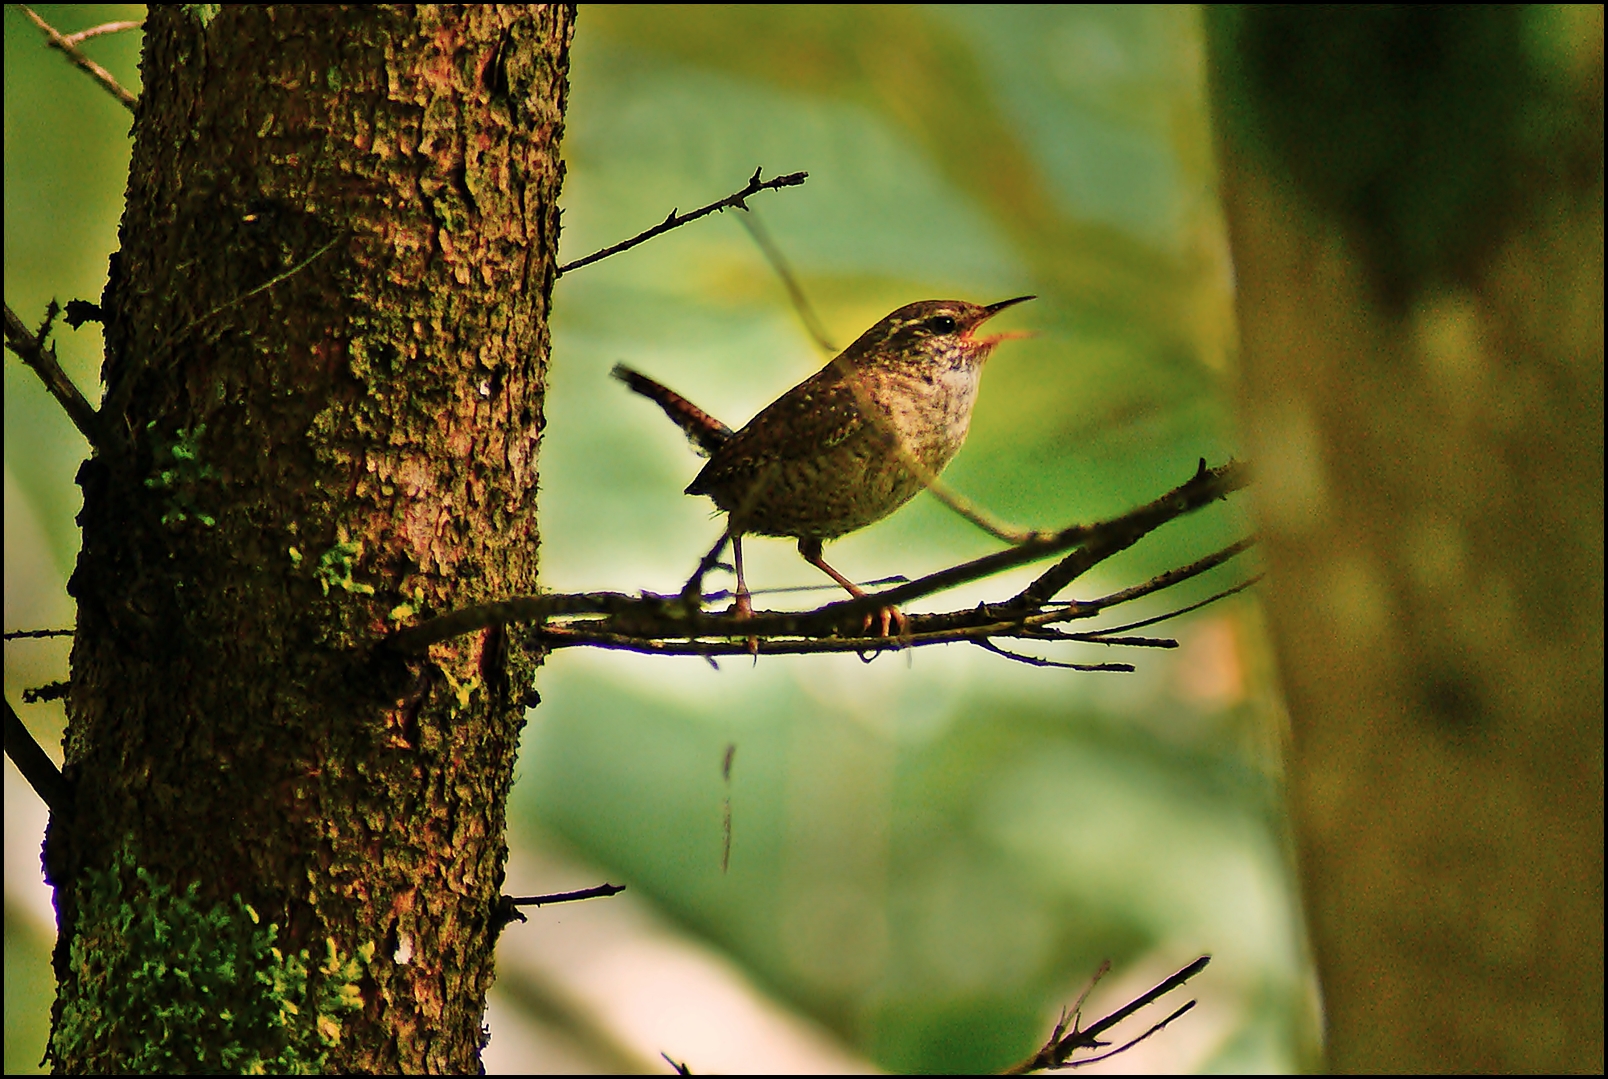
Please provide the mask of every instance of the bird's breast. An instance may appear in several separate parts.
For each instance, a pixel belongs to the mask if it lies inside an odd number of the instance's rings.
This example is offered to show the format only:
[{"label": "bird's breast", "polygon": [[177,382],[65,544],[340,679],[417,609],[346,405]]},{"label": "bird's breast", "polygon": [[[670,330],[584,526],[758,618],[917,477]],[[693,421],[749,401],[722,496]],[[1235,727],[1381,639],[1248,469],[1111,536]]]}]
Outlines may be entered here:
[{"label": "bird's breast", "polygon": [[891,426],[914,456],[933,471],[941,470],[958,451],[966,438],[980,380],[980,367],[971,363],[927,365],[909,370],[881,371],[870,390],[870,397],[886,414]]}]

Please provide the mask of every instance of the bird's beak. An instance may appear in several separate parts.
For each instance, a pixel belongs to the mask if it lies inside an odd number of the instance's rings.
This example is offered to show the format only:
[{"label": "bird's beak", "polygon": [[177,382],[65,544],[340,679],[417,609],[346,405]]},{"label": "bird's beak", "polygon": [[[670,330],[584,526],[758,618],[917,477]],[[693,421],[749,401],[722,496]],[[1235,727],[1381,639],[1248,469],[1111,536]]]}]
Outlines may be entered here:
[{"label": "bird's beak", "polygon": [[1022,302],[1036,299],[1035,295],[1025,295],[1001,301],[985,306],[984,310],[988,312],[988,318],[1007,308]]},{"label": "bird's beak", "polygon": [[[979,326],[999,312],[1014,305],[1037,298],[1032,295],[1025,295],[997,302],[984,306],[985,316],[976,324]],[[990,348],[1005,340],[1022,339],[1034,336],[1031,331],[1010,331],[993,335],[976,340]]]}]

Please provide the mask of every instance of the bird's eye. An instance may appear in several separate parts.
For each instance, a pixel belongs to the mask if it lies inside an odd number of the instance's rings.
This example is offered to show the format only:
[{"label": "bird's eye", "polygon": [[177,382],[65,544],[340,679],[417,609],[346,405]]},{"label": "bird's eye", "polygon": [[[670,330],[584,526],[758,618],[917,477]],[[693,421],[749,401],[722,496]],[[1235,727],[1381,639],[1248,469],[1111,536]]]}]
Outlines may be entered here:
[{"label": "bird's eye", "polygon": [[946,334],[954,332],[957,326],[956,320],[952,316],[942,315],[929,319],[926,324],[927,328],[931,331],[938,334]]}]

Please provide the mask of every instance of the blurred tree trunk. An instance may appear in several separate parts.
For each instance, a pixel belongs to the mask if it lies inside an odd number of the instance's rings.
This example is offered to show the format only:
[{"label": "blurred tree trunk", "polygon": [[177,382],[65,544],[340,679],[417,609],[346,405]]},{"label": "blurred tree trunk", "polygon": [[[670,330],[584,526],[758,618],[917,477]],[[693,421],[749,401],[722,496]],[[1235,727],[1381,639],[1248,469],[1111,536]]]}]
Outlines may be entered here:
[{"label": "blurred tree trunk", "polygon": [[380,662],[368,647],[390,629],[431,611],[536,588],[536,490],[562,167],[559,160],[572,7],[369,8],[189,5],[149,9],[125,216],[105,298],[107,405],[117,446],[83,466],[83,549],[70,586],[79,606],[65,752],[75,802],[52,821],[45,857],[60,916],[51,1053],[59,1071],[476,1071],[505,856],[504,813],[532,665],[490,632],[439,647],[423,663]]},{"label": "blurred tree trunk", "polygon": [[1338,1071],[1601,1071],[1603,1067],[1603,246],[1602,8],[1214,9],[1208,19],[1224,189],[1237,274],[1243,348],[1242,419],[1259,476],[1257,493],[1272,570],[1266,593],[1293,720],[1290,781],[1307,909],[1323,985],[1331,1066]]}]

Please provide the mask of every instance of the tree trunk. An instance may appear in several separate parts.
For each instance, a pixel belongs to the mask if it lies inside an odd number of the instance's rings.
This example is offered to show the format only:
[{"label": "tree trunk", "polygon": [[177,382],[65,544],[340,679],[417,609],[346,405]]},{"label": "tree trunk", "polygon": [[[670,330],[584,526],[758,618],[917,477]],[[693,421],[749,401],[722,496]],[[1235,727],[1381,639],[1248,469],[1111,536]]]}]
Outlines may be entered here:
[{"label": "tree trunk", "polygon": [[511,653],[496,630],[436,647],[423,663],[377,658],[374,641],[422,615],[537,588],[536,490],[558,211],[571,7],[363,8],[153,6],[148,17],[126,210],[105,296],[107,410],[115,441],[81,469],[83,548],[70,586],[79,608],[65,753],[74,802],[52,822],[45,855],[60,915],[51,1055],[61,1071],[475,1071],[496,934],[506,803],[534,658]]},{"label": "tree trunk", "polygon": [[1272,570],[1265,595],[1281,658],[1293,728],[1289,775],[1306,899],[1327,1014],[1330,1065],[1340,1072],[1599,1071],[1603,1068],[1603,215],[1602,8],[1214,9],[1209,18],[1226,203],[1237,274],[1243,347],[1242,414],[1258,477],[1255,489]]}]

